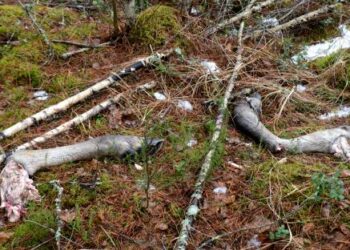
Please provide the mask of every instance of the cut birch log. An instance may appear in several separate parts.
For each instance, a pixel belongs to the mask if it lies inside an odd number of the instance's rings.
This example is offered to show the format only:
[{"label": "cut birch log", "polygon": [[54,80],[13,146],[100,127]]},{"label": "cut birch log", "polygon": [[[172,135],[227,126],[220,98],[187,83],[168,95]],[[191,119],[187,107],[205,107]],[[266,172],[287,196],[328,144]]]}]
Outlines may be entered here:
[{"label": "cut birch log", "polygon": [[257,0],[252,0],[245,10],[244,11],[229,19],[223,21],[213,27],[209,28],[206,32],[205,30],[205,36],[208,36],[213,34],[236,22],[240,21],[245,18],[249,17],[252,13],[257,12],[258,12],[263,8],[273,4],[274,3],[278,1],[276,0],[268,0],[264,1],[253,7],[253,5],[256,1]]},{"label": "cut birch log", "polygon": [[182,222],[181,229],[180,233],[175,246],[175,249],[180,250],[185,250],[188,244],[188,239],[192,228],[192,224],[200,211],[199,205],[202,197],[204,186],[205,181],[211,168],[212,160],[216,150],[222,130],[225,125],[225,116],[227,109],[228,105],[228,101],[232,93],[236,80],[238,77],[239,72],[243,66],[242,59],[243,46],[242,43],[242,36],[244,25],[243,21],[240,26],[239,35],[239,45],[237,55],[237,60],[231,77],[229,80],[228,85],[226,89],[223,101],[219,108],[219,113],[216,119],[216,123],[215,128],[210,144],[210,149],[205,158],[198,177],[194,187],[194,191],[191,196],[191,200],[186,212],[185,217]]},{"label": "cut birch log", "polygon": [[257,110],[261,110],[261,104],[260,95],[255,94],[246,99],[242,99],[234,105],[233,114],[233,121],[237,129],[253,139],[258,143],[265,145],[271,152],[276,153],[283,151],[287,151],[293,153],[329,153],[348,161],[350,160],[350,146],[348,142],[350,138],[350,126],[342,126],[335,128],[323,130],[308,134],[292,139],[287,139],[281,138],[275,135],[269,130],[268,130],[260,120]]},{"label": "cut birch log", "polygon": [[332,5],[327,5],[321,8],[303,15],[298,17],[283,24],[281,24],[269,29],[259,30],[257,30],[246,36],[245,37],[244,39],[249,38],[255,38],[260,36],[266,33],[275,33],[279,31],[291,28],[302,23],[304,23],[318,17],[320,15],[328,12],[334,9],[338,6],[340,6],[338,4],[334,4]]},{"label": "cut birch log", "polygon": [[[157,84],[153,81],[142,85],[130,91],[126,91],[115,96],[93,107],[87,111],[64,123],[40,136],[33,139],[32,140],[17,147],[14,151],[25,150],[35,146],[39,144],[39,143],[43,143],[57,135],[69,130],[73,127],[78,125],[86,121],[92,117],[95,116],[112,105],[118,103],[122,97],[123,97],[139,90],[145,91],[154,87]],[[11,154],[0,154],[0,165],[6,158]]]},{"label": "cut birch log", "polygon": [[123,158],[129,155],[134,155],[145,151],[148,154],[155,154],[161,147],[164,140],[132,136],[112,135],[107,135],[88,140],[83,142],[71,145],[60,147],[38,150],[26,150],[15,152],[8,160],[6,165],[0,174],[0,193],[1,203],[0,208],[5,208],[9,221],[14,222],[19,220],[28,201],[35,200],[40,200],[40,195],[29,176],[44,168],[60,165],[65,163],[107,156],[114,156]]},{"label": "cut birch log", "polygon": [[93,94],[109,87],[122,78],[134,72],[139,69],[152,64],[170,55],[173,50],[169,50],[162,53],[157,53],[153,55],[140,59],[135,62],[131,63],[131,65],[122,70],[117,73],[113,73],[106,79],[97,83],[81,92],[64,100],[41,111],[27,118],[0,132],[0,140],[12,136],[18,132],[23,130],[35,124],[52,116],[53,115],[66,110],[75,104],[84,100],[93,95]]}]

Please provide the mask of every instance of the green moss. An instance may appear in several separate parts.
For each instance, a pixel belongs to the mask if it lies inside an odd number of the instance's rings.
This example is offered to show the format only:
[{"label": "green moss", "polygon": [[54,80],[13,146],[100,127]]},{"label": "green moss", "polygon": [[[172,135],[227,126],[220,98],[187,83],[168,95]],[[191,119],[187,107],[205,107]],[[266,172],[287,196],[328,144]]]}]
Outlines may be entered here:
[{"label": "green moss", "polygon": [[79,207],[87,205],[93,200],[96,198],[96,191],[94,190],[90,190],[84,189],[75,181],[71,183],[69,188],[65,188],[68,192],[66,196],[63,198],[63,202],[64,206],[73,207],[79,206]]},{"label": "green moss", "polygon": [[53,36],[54,37],[58,39],[75,40],[83,40],[94,35],[97,31],[97,27],[96,23],[81,23],[78,25],[72,25],[62,30]]},{"label": "green moss", "polygon": [[168,39],[174,36],[179,37],[181,26],[177,17],[177,10],[173,8],[167,6],[159,5],[155,5],[141,12],[137,17],[136,22],[131,31],[131,37],[135,40],[144,44],[149,45],[153,45],[155,46],[164,44]]},{"label": "green moss", "polygon": [[82,85],[82,81],[78,78],[70,74],[64,74],[66,75],[60,74],[54,77],[51,82],[44,85],[45,89],[50,92],[52,93],[56,93],[73,90]]},{"label": "green moss", "polygon": [[[34,247],[52,237],[52,234],[48,228],[56,228],[54,209],[49,209],[44,207],[40,205],[30,204],[28,208],[28,212],[25,221],[20,224],[15,230],[12,243],[13,247],[21,246],[22,247]],[[51,241],[40,249],[52,249],[54,246],[54,242]]]},{"label": "green moss", "polygon": [[36,65],[26,61],[24,61],[14,56],[11,55],[3,57],[0,61],[0,77],[7,83],[14,83],[17,85],[26,84],[30,84],[34,87],[39,87],[41,83],[42,79],[42,74],[40,68]]},{"label": "green moss", "polygon": [[310,63],[310,67],[315,69],[318,70],[322,70],[327,68],[335,63],[340,57],[341,53],[339,52],[338,52],[327,56],[319,58],[311,62]]},{"label": "green moss", "polygon": [[107,191],[112,189],[113,185],[112,186],[112,182],[110,178],[110,175],[106,173],[102,173],[100,176],[100,182],[99,189],[103,191]]},{"label": "green moss", "polygon": [[23,29],[24,24],[20,22],[25,13],[24,12],[20,6],[16,5],[0,5],[0,38],[16,38]]},{"label": "green moss", "polygon": [[59,26],[65,25],[65,26],[73,24],[75,24],[75,22],[79,21],[79,14],[72,10],[71,9],[58,7],[53,8],[42,6],[35,6],[35,11],[38,15],[40,19],[40,23],[43,27],[47,29]]}]

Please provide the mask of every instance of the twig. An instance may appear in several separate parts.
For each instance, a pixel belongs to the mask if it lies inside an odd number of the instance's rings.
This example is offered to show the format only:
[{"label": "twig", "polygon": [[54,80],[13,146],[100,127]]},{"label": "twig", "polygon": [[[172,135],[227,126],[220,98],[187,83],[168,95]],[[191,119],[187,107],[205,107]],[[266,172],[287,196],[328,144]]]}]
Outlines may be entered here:
[{"label": "twig", "polygon": [[61,207],[62,200],[63,188],[60,184],[58,180],[53,180],[49,182],[52,184],[57,191],[57,197],[55,200],[56,211],[57,229],[55,233],[55,237],[57,249],[60,250],[61,248],[60,242],[61,238],[61,233],[63,225],[63,222],[60,217],[61,217],[62,208]]},{"label": "twig", "polygon": [[244,11],[229,19],[225,20],[221,22],[215,26],[209,29],[205,32],[205,36],[208,36],[213,34],[220,30],[221,30],[227,26],[239,21],[250,16],[251,14],[255,12],[259,12],[262,8],[267,7],[277,1],[275,0],[267,0],[253,7],[252,6],[255,2],[255,0],[252,0],[245,10]]},{"label": "twig", "polygon": [[101,224],[100,227],[106,235],[112,244],[115,249],[118,249],[116,244],[115,243],[113,239],[110,235]]},{"label": "twig", "polygon": [[80,47],[91,48],[95,48],[104,47],[112,44],[115,43],[111,41],[104,43],[96,45],[91,44],[81,43],[73,41],[59,40],[55,39],[51,41],[54,43],[59,43],[68,45],[72,45]]},{"label": "twig", "polygon": [[269,29],[259,30],[257,30],[246,36],[244,39],[249,38],[255,38],[260,36],[264,34],[265,33],[273,33],[293,27],[299,24],[304,23],[313,19],[317,17],[322,14],[329,12],[331,10],[335,9],[338,5],[339,4],[334,4],[332,5],[328,5],[316,10],[303,15],[296,18],[288,22],[274,27]]},{"label": "twig", "polygon": [[36,123],[46,119],[57,113],[65,111],[72,106],[77,103],[86,99],[96,93],[106,88],[111,86],[124,77],[129,75],[137,70],[149,65],[151,65],[155,62],[160,60],[168,56],[172,53],[172,50],[168,50],[163,53],[157,53],[153,55],[140,59],[130,65],[117,73],[113,73],[106,79],[97,83],[81,92],[64,100],[41,111],[27,118],[0,132],[0,140],[7,138],[35,124]]},{"label": "twig", "polygon": [[[64,53],[60,56],[61,58],[66,59],[77,54],[85,52],[95,48],[101,48],[106,47],[112,44],[114,42],[108,41],[110,42],[103,43],[95,46],[91,46],[91,44],[89,47],[83,48],[76,50]],[[82,46],[81,44],[80,46]]]},{"label": "twig", "polygon": [[18,1],[19,3],[25,11],[32,22],[34,26],[37,30],[43,39],[45,43],[48,47],[49,54],[49,58],[52,58],[53,56],[53,50],[52,45],[45,31],[37,22],[35,16],[31,13],[32,5],[28,4],[24,4],[19,0]]},{"label": "twig", "polygon": [[215,131],[212,136],[210,149],[206,156],[203,164],[201,167],[199,175],[195,184],[194,191],[191,197],[191,200],[186,213],[185,218],[182,222],[182,227],[177,240],[175,247],[175,249],[180,250],[186,249],[191,228],[193,222],[200,211],[199,204],[202,198],[204,186],[205,181],[211,168],[213,156],[215,153],[216,149],[222,130],[225,125],[224,122],[226,114],[229,99],[232,93],[236,80],[241,69],[243,65],[242,62],[242,54],[243,50],[242,41],[242,36],[244,25],[243,21],[240,26],[239,35],[239,45],[237,55],[237,60],[231,77],[228,83],[225,93],[223,101],[219,108],[219,113],[216,119]]}]

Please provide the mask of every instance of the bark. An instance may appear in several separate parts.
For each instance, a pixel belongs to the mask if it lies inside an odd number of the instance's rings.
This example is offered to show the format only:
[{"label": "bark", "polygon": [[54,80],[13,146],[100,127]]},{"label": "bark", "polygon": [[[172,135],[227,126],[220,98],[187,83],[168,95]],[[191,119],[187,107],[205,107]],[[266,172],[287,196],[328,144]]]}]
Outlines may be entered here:
[{"label": "bark", "polygon": [[[248,99],[244,99],[235,104],[233,112],[233,122],[238,129],[253,139],[258,143],[265,145],[271,152],[276,153],[283,151],[287,151],[293,153],[329,153],[348,161],[350,160],[350,146],[348,143],[348,139],[350,139],[350,126],[342,126],[335,128],[323,130],[301,136],[296,138],[288,139],[281,138],[275,135],[264,126],[259,117],[259,114],[253,106],[259,104],[261,109],[261,101],[254,95]],[[254,105],[252,104],[254,100]]]},{"label": "bark", "polygon": [[113,33],[112,37],[115,39],[119,34],[120,32],[118,22],[118,15],[117,4],[117,0],[111,0],[112,9],[113,17]]},{"label": "bark", "polygon": [[147,154],[155,154],[161,147],[164,141],[160,139],[143,138],[134,136],[107,135],[79,143],[61,147],[38,150],[29,150],[17,151],[9,158],[7,163],[0,175],[0,188],[1,208],[5,208],[9,221],[14,222],[20,219],[22,213],[27,202],[33,200],[39,200],[40,196],[29,176],[34,174],[41,169],[50,167],[70,162],[108,156],[123,158],[128,155],[132,156],[143,151],[144,147]]},{"label": "bark", "polygon": [[204,186],[205,181],[211,168],[213,156],[214,156],[216,149],[222,130],[225,125],[224,123],[229,99],[232,93],[236,80],[241,69],[243,65],[242,62],[242,54],[243,50],[242,41],[242,36],[244,25],[242,22],[239,33],[239,46],[237,54],[237,60],[233,72],[226,89],[223,101],[219,109],[219,113],[216,119],[216,124],[213,136],[212,136],[210,149],[205,158],[195,185],[194,191],[191,197],[191,200],[186,212],[185,218],[182,222],[182,225],[177,242],[176,243],[175,249],[181,250],[186,249],[192,225],[198,214],[200,210],[199,205],[202,197]]},{"label": "bark", "polygon": [[117,73],[113,73],[110,77],[100,82],[73,96],[43,110],[4,130],[0,134],[0,140],[11,136],[41,121],[45,120],[55,114],[65,111],[69,108],[77,103],[82,101],[93,95],[93,94],[113,85],[122,78],[142,68],[166,57],[173,51],[170,50],[163,53],[159,53],[140,59],[135,62],[131,63],[131,65],[122,70]]},{"label": "bark", "polygon": [[236,22],[240,21],[244,18],[245,18],[249,17],[252,13],[257,12],[258,12],[263,8],[273,4],[274,3],[278,1],[276,0],[267,0],[253,7],[253,3],[254,4],[256,0],[252,0],[245,10],[244,11],[229,19],[223,21],[213,27],[209,28],[206,32],[205,30],[205,36],[208,36],[213,34],[223,29],[229,25],[231,25]]},{"label": "bark", "polygon": [[328,5],[321,8],[298,17],[288,22],[274,27],[266,30],[257,30],[246,36],[245,38],[255,38],[260,36],[266,33],[275,33],[279,31],[291,28],[300,24],[303,23],[307,22],[313,19],[318,17],[320,15],[328,12],[334,9],[339,5],[336,4],[332,4],[334,5]]},{"label": "bark", "polygon": [[[40,143],[43,143],[57,135],[67,131],[73,127],[78,125],[86,121],[92,117],[98,114],[112,105],[118,103],[121,98],[131,94],[139,90],[143,90],[144,91],[152,88],[155,86],[155,82],[151,82],[142,85],[138,87],[133,90],[121,93],[116,96],[109,99],[97,105],[85,112],[68,121],[53,129],[40,136],[35,138],[30,141],[19,146],[14,150],[16,151],[25,150],[37,145]],[[0,154],[0,165],[6,158],[6,154]]]}]

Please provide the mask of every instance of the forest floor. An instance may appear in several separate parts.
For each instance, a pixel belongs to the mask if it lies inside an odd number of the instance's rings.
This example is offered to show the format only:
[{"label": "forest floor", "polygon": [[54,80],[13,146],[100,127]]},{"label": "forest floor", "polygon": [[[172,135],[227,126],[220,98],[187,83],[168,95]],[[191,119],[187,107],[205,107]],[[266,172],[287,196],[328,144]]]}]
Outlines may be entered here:
[{"label": "forest floor", "polygon": [[[157,137],[165,139],[164,147],[146,163],[140,162],[144,170],[138,170],[133,163],[107,158],[65,164],[37,174],[33,177],[43,201],[30,203],[23,219],[15,224],[6,222],[4,213],[0,215],[0,249],[52,249],[56,247],[55,234],[56,227],[55,200],[57,193],[49,182],[55,179],[60,181],[63,188],[62,217],[64,224],[61,241],[62,249],[169,249],[173,247],[179,232],[198,172],[208,148],[217,113],[217,103],[221,100],[226,86],[224,81],[231,73],[235,60],[236,38],[222,34],[208,40],[199,35],[206,23],[199,17],[189,17],[182,31],[186,45],[181,56],[173,54],[164,63],[143,69],[70,109],[1,142],[1,147],[7,151],[37,136],[116,94],[154,80],[157,84],[154,90],[128,96],[118,105],[67,132],[39,146],[45,148],[65,145],[107,134],[121,134]],[[300,155],[282,153],[275,156],[235,130],[229,118],[224,140],[220,144],[211,174],[205,185],[203,204],[191,235],[189,248],[194,249],[215,236],[223,236],[205,245],[204,249],[254,249],[251,244],[260,244],[261,249],[350,249],[350,165],[331,155],[319,154]],[[235,93],[247,87],[257,90],[263,97],[262,122],[279,136],[289,138],[322,129],[349,124],[349,118],[338,118],[320,121],[319,116],[349,102],[348,78],[338,78],[339,65],[332,62],[325,68],[319,66],[320,62],[303,66],[291,64],[290,57],[300,51],[302,46],[337,34],[337,25],[350,16],[350,9],[346,8],[341,14],[326,17],[335,21],[320,25],[319,20],[304,24],[280,37],[264,37],[256,41],[244,40],[244,68],[236,84]],[[1,1],[0,8],[0,41],[8,41],[8,34],[12,34],[18,44],[0,44],[0,131],[34,113],[76,93],[123,67],[129,61],[152,53],[151,49],[124,37],[115,45],[82,53],[65,60],[57,56],[47,61],[47,47],[20,6],[8,4],[14,1]],[[68,8],[37,6],[35,10],[37,19],[50,38],[98,44],[107,40],[111,32],[110,17],[99,12],[83,13]],[[207,73],[200,63],[204,60],[214,61],[221,70],[216,76]],[[55,55],[78,48],[73,46],[54,44]],[[47,101],[34,100],[33,93],[43,89],[50,95]],[[193,111],[185,111],[177,106],[177,100],[188,100],[193,106]],[[177,45],[174,40],[152,49],[157,52]],[[153,96],[154,92],[164,93],[166,100],[160,101]],[[330,195],[341,191],[344,197],[336,199]],[[306,91],[297,92],[296,85],[305,85]],[[255,20],[247,20],[247,32]],[[148,179],[152,187],[147,191],[144,187]],[[349,56],[342,62],[350,68]],[[211,108],[203,103],[209,100],[214,102]],[[315,193],[320,189],[325,191],[315,198]],[[218,186],[223,193],[216,193]],[[198,142],[189,145],[190,140]],[[286,99],[286,105],[280,109]]]}]

